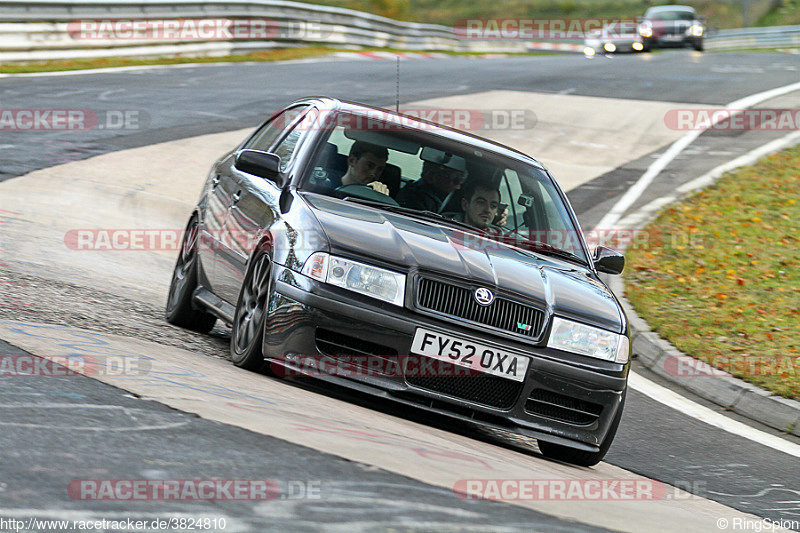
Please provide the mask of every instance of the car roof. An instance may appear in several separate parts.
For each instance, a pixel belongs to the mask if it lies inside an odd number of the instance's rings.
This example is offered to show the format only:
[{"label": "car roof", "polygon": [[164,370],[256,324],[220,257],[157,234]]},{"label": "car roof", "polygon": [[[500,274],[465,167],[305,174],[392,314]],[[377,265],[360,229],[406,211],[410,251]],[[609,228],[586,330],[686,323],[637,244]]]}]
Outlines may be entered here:
[{"label": "car roof", "polygon": [[688,11],[695,12],[694,8],[690,6],[680,5],[664,5],[662,6],[656,6],[652,7],[647,10],[648,13],[666,11]]},{"label": "car roof", "polygon": [[535,166],[541,169],[545,168],[538,160],[524,153],[499,143],[494,142],[478,136],[416,117],[392,111],[355,102],[328,97],[307,97],[295,101],[287,107],[304,103],[315,104],[325,109],[364,115],[379,112],[380,120],[404,128],[414,130],[414,122],[424,126],[424,133],[429,133],[482,150],[493,152],[499,155],[515,159]]}]

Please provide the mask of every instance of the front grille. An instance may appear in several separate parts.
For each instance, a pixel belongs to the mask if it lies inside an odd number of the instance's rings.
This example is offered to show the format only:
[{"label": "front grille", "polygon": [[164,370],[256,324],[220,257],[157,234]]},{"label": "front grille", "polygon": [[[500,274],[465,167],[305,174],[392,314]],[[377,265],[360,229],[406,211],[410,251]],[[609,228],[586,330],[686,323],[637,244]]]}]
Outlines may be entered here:
[{"label": "front grille", "polygon": [[583,426],[590,425],[598,419],[603,409],[602,405],[578,399],[542,389],[535,389],[528,398],[525,405],[525,411],[531,413],[575,425]]},{"label": "front grille", "polygon": [[442,363],[436,367],[441,373],[453,375],[440,377],[418,376],[406,376],[406,380],[410,385],[474,403],[501,409],[508,409],[514,406],[521,391],[523,383],[484,373],[464,375],[463,369],[457,369],[449,363]]},{"label": "front grille", "polygon": [[489,326],[531,338],[537,338],[541,330],[544,320],[544,313],[539,309],[498,296],[491,304],[486,306],[478,304],[473,295],[473,290],[463,287],[427,278],[420,278],[417,289],[417,306],[421,309],[438,313]]}]

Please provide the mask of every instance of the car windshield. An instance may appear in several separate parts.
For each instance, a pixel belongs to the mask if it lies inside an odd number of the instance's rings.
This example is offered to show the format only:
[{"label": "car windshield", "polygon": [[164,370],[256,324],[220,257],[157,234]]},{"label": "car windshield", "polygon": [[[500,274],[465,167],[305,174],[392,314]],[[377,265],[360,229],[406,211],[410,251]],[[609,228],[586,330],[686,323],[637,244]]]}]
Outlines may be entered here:
[{"label": "car windshield", "polygon": [[558,191],[545,171],[532,164],[487,150],[488,145],[457,142],[424,130],[430,125],[409,119],[409,124],[400,125],[360,115],[340,114],[330,124],[326,138],[321,144],[308,174],[301,182],[300,189],[355,202],[446,227],[455,231],[473,233],[485,238],[475,242],[500,241],[520,249],[558,257],[586,264],[587,260],[580,235]]},{"label": "car windshield", "polygon": [[695,19],[695,15],[692,11],[678,10],[673,11],[658,11],[650,14],[646,18],[655,20],[670,21],[691,21]]}]

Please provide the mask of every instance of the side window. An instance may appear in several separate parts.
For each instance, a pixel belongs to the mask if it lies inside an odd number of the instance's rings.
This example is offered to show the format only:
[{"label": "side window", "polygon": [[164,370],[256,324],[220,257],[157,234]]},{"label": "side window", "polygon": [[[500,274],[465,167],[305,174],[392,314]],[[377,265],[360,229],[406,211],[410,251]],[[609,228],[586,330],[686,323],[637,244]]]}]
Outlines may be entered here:
[{"label": "side window", "polygon": [[517,201],[522,194],[522,189],[519,176],[513,169],[507,169],[504,174],[504,178],[500,184],[501,202],[508,205],[508,213],[505,227],[514,228],[524,225],[523,217]]},{"label": "side window", "polygon": [[284,138],[273,151],[281,158],[280,169],[281,172],[285,171],[288,167],[294,153],[305,133],[313,129],[315,123],[319,113],[316,109],[312,109],[304,117]]},{"label": "side window", "polygon": [[572,226],[567,226],[568,215],[564,209],[563,204],[560,200],[551,196],[556,191],[546,189],[540,181],[538,184],[540,190],[541,198],[549,230],[564,230]]},{"label": "side window", "polygon": [[284,111],[262,127],[242,148],[263,151],[268,151],[274,143],[295,119],[298,115],[304,111],[309,106],[297,106]]}]

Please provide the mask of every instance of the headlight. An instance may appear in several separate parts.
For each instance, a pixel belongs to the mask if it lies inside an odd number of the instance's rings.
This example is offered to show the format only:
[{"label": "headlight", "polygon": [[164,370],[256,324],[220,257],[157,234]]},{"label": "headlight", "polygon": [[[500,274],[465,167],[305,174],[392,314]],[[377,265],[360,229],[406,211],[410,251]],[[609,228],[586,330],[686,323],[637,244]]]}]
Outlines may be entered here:
[{"label": "headlight", "polygon": [[687,34],[692,36],[699,37],[703,35],[704,30],[702,26],[697,24],[692,24],[687,30]]},{"label": "headlight", "polygon": [[646,38],[652,37],[653,33],[652,26],[648,23],[644,23],[640,25],[639,30],[640,35]]},{"label": "headlight", "polygon": [[340,287],[403,307],[404,303],[404,296],[406,277],[402,274],[397,273],[351,260],[329,255],[323,252],[316,252],[308,258],[302,270],[303,274],[319,281]]},{"label": "headlight", "polygon": [[608,42],[603,45],[604,50],[607,52],[612,53],[616,51],[616,46],[612,43]]},{"label": "headlight", "polygon": [[587,46],[584,49],[584,53],[587,57],[591,57],[595,55],[596,52],[595,52],[594,48]]},{"label": "headlight", "polygon": [[558,317],[554,317],[551,333],[548,341],[547,346],[553,348],[619,363],[624,363],[628,362],[629,342],[628,337],[594,327],[563,319]]}]

